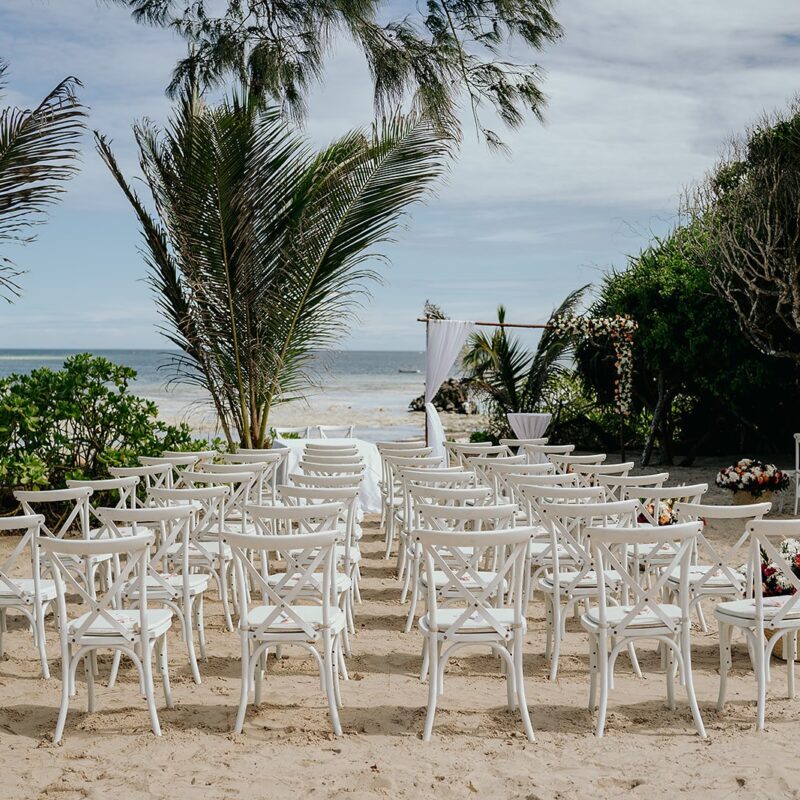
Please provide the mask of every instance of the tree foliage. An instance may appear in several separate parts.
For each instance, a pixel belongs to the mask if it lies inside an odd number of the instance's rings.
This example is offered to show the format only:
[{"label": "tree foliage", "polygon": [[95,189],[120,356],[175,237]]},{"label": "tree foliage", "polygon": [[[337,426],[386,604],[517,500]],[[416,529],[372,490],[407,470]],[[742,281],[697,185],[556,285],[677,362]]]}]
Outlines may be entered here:
[{"label": "tree foliage", "polygon": [[[702,258],[692,252],[693,231],[680,228],[630,259],[626,269],[609,272],[589,313],[594,316],[629,315],[640,324],[634,342],[634,408],[647,410],[652,422],[644,444],[643,463],[649,463],[654,446],[660,444],[662,461],[672,463],[675,433],[680,434],[682,446],[690,456],[701,446],[715,444],[715,437],[723,433],[730,448],[730,431],[739,429],[741,441],[762,442],[768,431],[774,431],[779,419],[787,420],[785,407],[796,394],[791,376],[779,362],[761,355],[740,331],[733,308],[716,293]],[[606,405],[612,403],[614,373],[609,350],[603,343],[587,341],[578,348],[578,370],[586,383]]]},{"label": "tree foliage", "polygon": [[217,87],[229,77],[249,82],[256,92],[277,102],[295,121],[304,117],[309,89],[323,79],[326,60],[338,36],[348,37],[361,49],[373,80],[375,110],[383,117],[412,93],[427,117],[452,131],[456,123],[456,107],[460,96],[466,96],[475,120],[490,143],[499,144],[498,135],[481,123],[481,108],[489,105],[506,125],[517,128],[523,121],[526,110],[540,117],[544,101],[540,86],[543,73],[537,65],[508,54],[518,42],[522,51],[537,51],[560,36],[560,27],[553,15],[554,0],[427,0],[423,7],[412,7],[401,19],[385,19],[396,10],[380,0],[165,0],[113,0],[129,8],[137,22],[172,28],[190,44],[189,55],[177,64],[168,90],[174,97],[189,80],[198,80],[203,87]]},{"label": "tree foliage", "polygon": [[[84,129],[85,108],[77,101],[76,90],[81,84],[75,77],[69,77],[59,83],[34,109],[4,108],[0,113],[0,296],[9,297],[17,293],[16,278],[20,273],[5,251],[9,243],[25,244],[32,240],[31,228],[43,220],[46,209],[56,201],[64,190],[64,182],[73,176],[77,169],[78,143]],[[7,65],[0,59],[0,99],[4,88]]]},{"label": "tree foliage", "polygon": [[248,93],[210,107],[196,92],[186,92],[165,131],[147,122],[135,127],[141,166],[156,209],[152,215],[121,173],[107,140],[97,137],[100,153],[135,210],[142,230],[151,284],[165,323],[165,335],[183,353],[176,362],[176,376],[204,387],[211,397],[229,444],[239,439],[246,447],[265,445],[270,411],[275,404],[300,397],[314,382],[315,351],[330,349],[346,332],[377,273],[373,265],[381,260],[374,248],[389,239],[409,205],[421,199],[446,169],[450,145],[420,116],[394,116],[369,131],[355,130],[317,153],[292,132],[275,109],[263,109]]},{"label": "tree foliage", "polygon": [[728,153],[691,197],[688,210],[692,223],[692,247],[702,258],[717,290],[733,306],[742,332],[761,352],[800,362],[800,101],[795,101],[785,113],[764,119],[731,144]]},{"label": "tree foliage", "polygon": [[128,387],[137,374],[132,369],[89,354],[79,354],[68,358],[60,371],[42,367],[25,374],[14,374],[0,380],[0,484],[7,494],[13,488],[62,487],[67,478],[105,477],[109,466],[136,464],[139,455],[157,456],[165,449],[193,449],[208,442],[194,443],[187,425],[171,426],[159,420],[156,403],[132,395]]}]

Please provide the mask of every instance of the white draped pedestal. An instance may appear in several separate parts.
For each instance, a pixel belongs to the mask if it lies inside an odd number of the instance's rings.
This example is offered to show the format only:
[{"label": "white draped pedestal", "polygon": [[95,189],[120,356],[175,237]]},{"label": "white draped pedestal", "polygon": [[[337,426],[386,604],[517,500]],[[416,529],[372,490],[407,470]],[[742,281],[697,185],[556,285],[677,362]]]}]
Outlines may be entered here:
[{"label": "white draped pedestal", "polygon": [[508,413],[507,418],[511,428],[515,434],[519,439],[532,439],[544,437],[545,432],[552,418],[551,413]]},{"label": "white draped pedestal", "polygon": [[364,513],[379,513],[381,509],[381,495],[379,487],[379,482],[381,478],[381,462],[377,448],[373,443],[355,438],[331,438],[326,440],[314,439],[275,439],[274,447],[284,447],[290,450],[286,461],[284,483],[290,474],[300,471],[298,465],[301,458],[306,444],[310,441],[317,445],[321,444],[332,445],[351,445],[356,447],[366,466],[364,479],[360,487],[359,500]]}]

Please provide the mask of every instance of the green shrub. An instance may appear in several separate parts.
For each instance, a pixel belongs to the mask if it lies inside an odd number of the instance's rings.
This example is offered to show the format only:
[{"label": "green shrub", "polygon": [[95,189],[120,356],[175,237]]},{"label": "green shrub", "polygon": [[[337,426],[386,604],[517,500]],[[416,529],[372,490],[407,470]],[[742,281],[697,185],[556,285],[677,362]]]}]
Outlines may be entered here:
[{"label": "green shrub", "polygon": [[491,432],[486,430],[475,430],[470,435],[469,442],[474,443],[490,442],[495,445],[499,444],[499,438]]},{"label": "green shrub", "polygon": [[16,488],[61,488],[69,478],[84,479],[107,476],[109,466],[135,465],[139,455],[156,456],[163,450],[197,450],[209,447],[209,441],[193,439],[188,425],[172,426],[158,419],[158,409],[155,403],[130,393],[129,384],[137,375],[133,369],[115,364],[105,358],[80,353],[68,358],[60,371],[42,367],[27,374],[14,374],[0,381],[0,484],[4,495],[0,500],[5,506],[11,502],[11,492]]}]

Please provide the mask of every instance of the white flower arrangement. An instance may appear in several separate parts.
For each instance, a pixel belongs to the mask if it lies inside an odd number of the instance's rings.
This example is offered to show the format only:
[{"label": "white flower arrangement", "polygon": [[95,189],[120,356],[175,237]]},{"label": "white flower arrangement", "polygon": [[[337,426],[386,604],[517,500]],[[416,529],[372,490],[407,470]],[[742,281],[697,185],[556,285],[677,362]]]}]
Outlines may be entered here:
[{"label": "white flower arrangement", "polygon": [[610,339],[615,355],[615,367],[617,371],[617,377],[615,381],[615,400],[618,412],[626,417],[630,414],[632,402],[633,362],[633,342],[635,332],[638,328],[638,323],[629,317],[619,315],[612,317],[558,317],[552,320],[552,326],[557,332],[594,338],[604,336]]},{"label": "white flower arrangement", "polygon": [[765,463],[754,459],[744,458],[735,464],[720,470],[715,479],[716,486],[731,491],[745,491],[751,493],[755,499],[767,491],[780,491],[789,486],[789,476],[774,465]]}]

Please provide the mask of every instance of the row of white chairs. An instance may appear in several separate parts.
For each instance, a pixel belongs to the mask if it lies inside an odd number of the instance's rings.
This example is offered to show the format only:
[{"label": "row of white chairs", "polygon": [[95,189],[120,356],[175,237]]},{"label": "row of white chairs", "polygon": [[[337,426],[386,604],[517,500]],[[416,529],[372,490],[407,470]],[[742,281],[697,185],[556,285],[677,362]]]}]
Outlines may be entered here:
[{"label": "row of white chairs", "polygon": [[311,425],[307,426],[279,427],[276,431],[277,438],[284,438],[288,436],[301,439],[320,438],[320,439],[351,438],[355,436],[355,425]]}]

